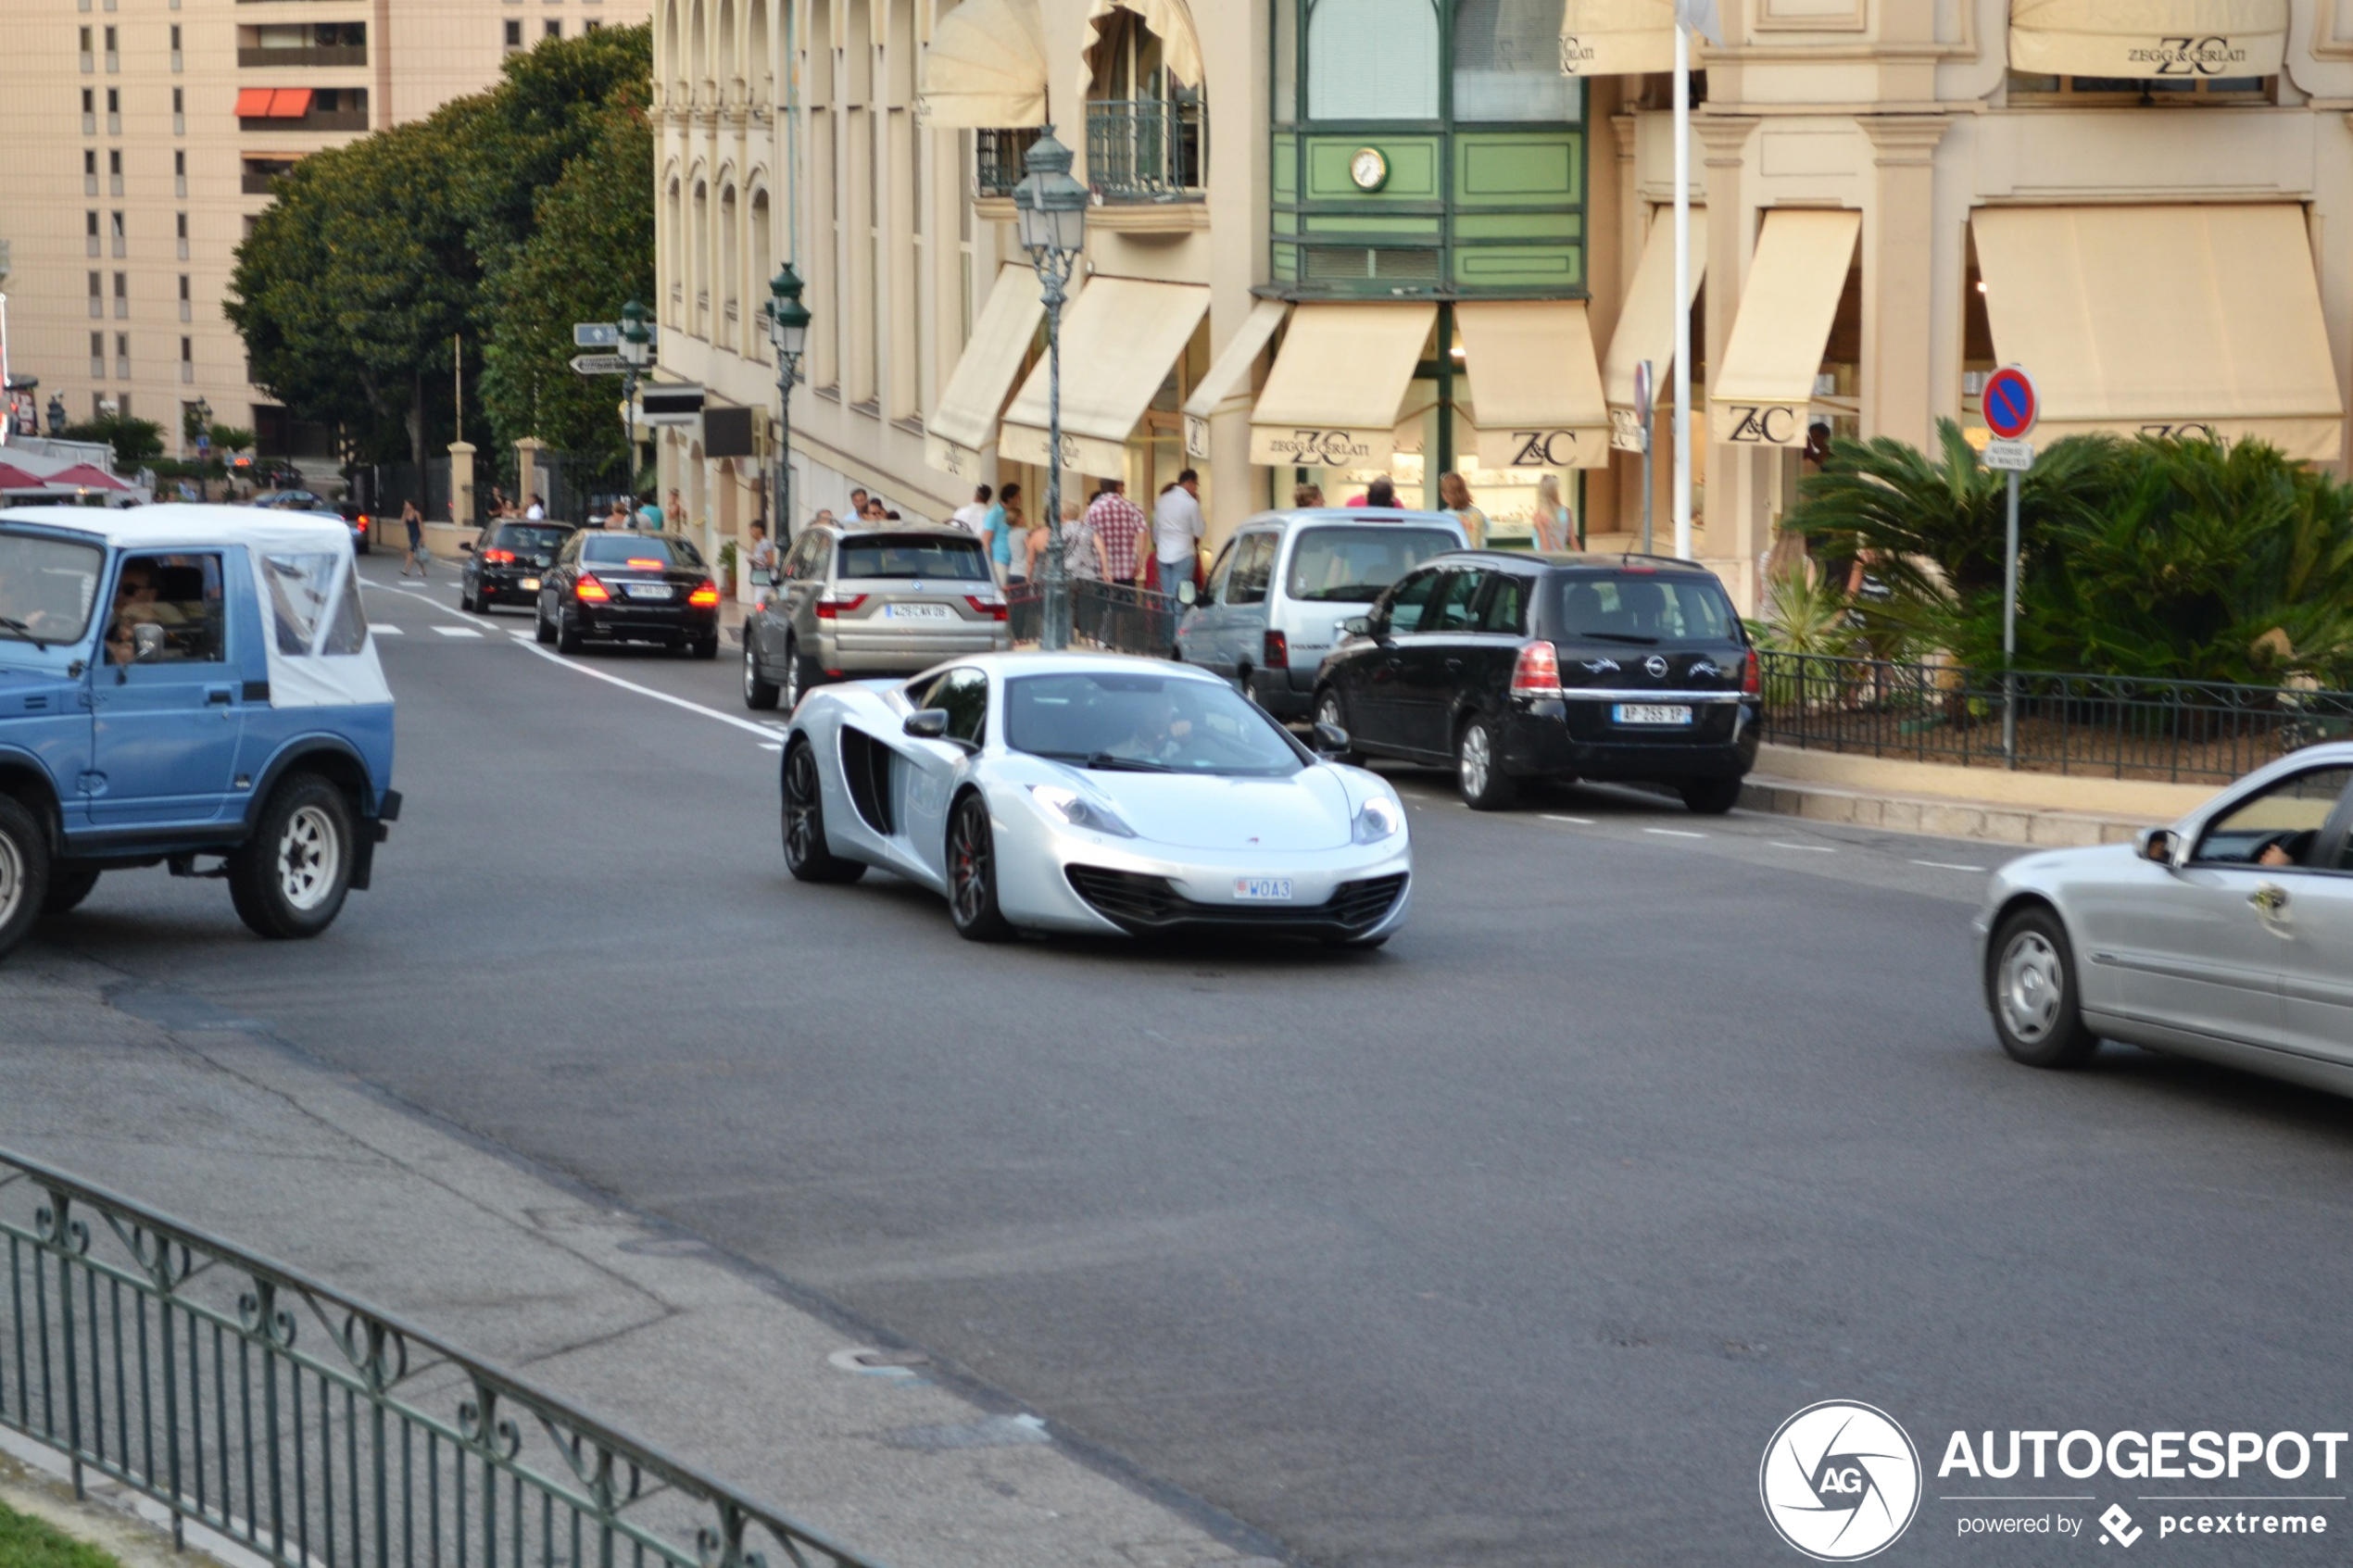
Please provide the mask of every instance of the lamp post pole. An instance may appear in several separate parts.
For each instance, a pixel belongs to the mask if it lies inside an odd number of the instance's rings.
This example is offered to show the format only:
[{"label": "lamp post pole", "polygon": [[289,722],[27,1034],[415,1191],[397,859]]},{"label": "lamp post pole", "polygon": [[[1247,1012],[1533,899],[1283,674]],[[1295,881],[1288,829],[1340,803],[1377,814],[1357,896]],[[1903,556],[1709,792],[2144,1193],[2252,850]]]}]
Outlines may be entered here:
[{"label": "lamp post pole", "polygon": [[627,508],[632,528],[637,526],[638,449],[635,437],[637,392],[640,373],[649,359],[650,340],[644,322],[644,307],[634,298],[626,302],[621,310],[621,355],[625,363],[623,415],[627,453]]},{"label": "lamp post pole", "polygon": [[1060,514],[1063,459],[1060,411],[1059,320],[1067,297],[1067,283],[1084,250],[1086,211],[1091,198],[1088,189],[1070,175],[1074,154],[1056,138],[1050,123],[1025,155],[1026,176],[1013,191],[1020,241],[1038,276],[1047,316],[1049,345],[1049,440],[1046,509],[1049,546],[1042,576],[1040,648],[1053,652],[1067,648],[1072,630],[1072,609]]},{"label": "lamp post pole", "polygon": [[803,284],[787,261],[770,282],[771,297],[768,307],[768,329],[777,360],[781,436],[774,455],[774,513],[771,537],[780,548],[790,538],[791,520],[788,508],[789,398],[799,362],[803,353],[812,315],[800,302]]},{"label": "lamp post pole", "polygon": [[200,395],[190,408],[197,423],[195,441],[198,462],[199,502],[208,501],[208,466],[211,443],[210,436],[212,410],[208,400]]}]

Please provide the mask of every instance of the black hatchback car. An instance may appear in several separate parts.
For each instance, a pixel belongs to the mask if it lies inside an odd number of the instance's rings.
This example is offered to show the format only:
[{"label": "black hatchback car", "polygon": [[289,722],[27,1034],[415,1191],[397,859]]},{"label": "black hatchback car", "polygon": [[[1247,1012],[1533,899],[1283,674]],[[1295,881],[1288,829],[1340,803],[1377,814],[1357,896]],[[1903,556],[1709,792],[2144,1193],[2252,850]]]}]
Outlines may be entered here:
[{"label": "black hatchback car", "polygon": [[1359,751],[1420,761],[1452,761],[1466,803],[1483,810],[1509,806],[1525,777],[1655,783],[1675,786],[1691,810],[1718,813],[1730,809],[1756,756],[1761,699],[1757,659],[1731,602],[1713,572],[1688,561],[1644,556],[1529,555],[1478,551],[1441,556],[1395,582],[1320,666],[1314,718],[1343,727]]},{"label": "black hatchback car", "polygon": [[678,535],[626,531],[586,530],[574,533],[558,552],[552,565],[542,576],[536,612],[536,640],[576,654],[587,640],[649,642],[678,648],[698,659],[715,659],[719,646],[720,590],[693,543]]},{"label": "black hatchback car", "polygon": [[475,544],[459,546],[466,556],[460,577],[461,607],[472,613],[484,613],[499,602],[530,603],[536,601],[543,574],[553,566],[555,558],[574,531],[570,524],[541,521],[506,521],[487,527]]}]

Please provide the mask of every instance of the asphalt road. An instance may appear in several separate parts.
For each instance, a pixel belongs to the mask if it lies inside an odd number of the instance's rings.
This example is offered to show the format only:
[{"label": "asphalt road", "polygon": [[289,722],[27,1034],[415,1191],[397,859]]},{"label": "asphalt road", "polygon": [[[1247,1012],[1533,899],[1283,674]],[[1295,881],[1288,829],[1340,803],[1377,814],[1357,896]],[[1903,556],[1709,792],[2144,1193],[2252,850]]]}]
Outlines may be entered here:
[{"label": "asphalt road", "polygon": [[[1156,1480],[1249,1523],[1316,1565],[1469,1565],[1798,1561],[1769,1533],[1756,1497],[1759,1455],[1783,1418],[1818,1399],[1867,1399],[1904,1422],[1931,1471],[1906,1561],[2044,1561],[2062,1543],[1956,1539],[1970,1486],[1932,1474],[1954,1429],[2345,1429],[2353,1394],[2340,1328],[2352,1290],[2353,1105],[2115,1047],[2081,1075],[2032,1073],[1996,1051],[1973,986],[1969,918],[1997,849],[1747,816],[1703,820],[1626,793],[1558,791],[1501,818],[1468,814],[1437,775],[1404,772],[1420,873],[1411,925],[1379,953],[1057,941],[991,949],[958,942],[937,900],[878,873],[848,889],[795,884],[778,853],[774,729],[740,708],[734,669],[623,652],[562,661],[529,646],[527,616],[461,617],[445,577],[419,595],[376,560],[369,602],[397,696],[404,820],[337,927],[308,945],[251,940],[217,884],[118,875],[44,936],[269,1021],[282,1036],[497,1142],[669,1218],[951,1363]],[[2199,1561],[2298,1561],[2287,1543],[2198,1541]],[[2134,1507],[2141,1482],[2019,1488],[2090,1495]]]}]

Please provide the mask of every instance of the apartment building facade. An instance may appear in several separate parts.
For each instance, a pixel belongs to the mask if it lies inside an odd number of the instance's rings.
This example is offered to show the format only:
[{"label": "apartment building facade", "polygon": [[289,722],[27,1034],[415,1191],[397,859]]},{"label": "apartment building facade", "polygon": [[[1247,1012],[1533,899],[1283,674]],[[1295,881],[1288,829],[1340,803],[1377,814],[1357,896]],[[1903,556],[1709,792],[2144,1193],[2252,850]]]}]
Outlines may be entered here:
[{"label": "apartment building facade", "polygon": [[0,60],[0,125],[11,156],[0,170],[0,237],[9,241],[14,273],[7,282],[10,373],[40,380],[33,399],[45,408],[57,397],[73,421],[112,409],[164,424],[168,451],[180,452],[182,408],[202,399],[218,421],[254,428],[263,455],[326,455],[329,433],[302,428],[247,379],[242,341],[221,312],[239,242],[271,198],[271,181],[303,157],[375,129],[420,118],[454,97],[490,87],[510,53],[593,26],[643,22],[648,0],[15,0]]},{"label": "apartment building facade", "polygon": [[[1647,359],[1664,389],[1673,358],[1671,0],[662,0],[657,24],[662,365],[728,403],[773,408],[774,375],[757,312],[775,257],[794,258],[816,320],[793,411],[797,521],[862,483],[912,515],[944,516],[981,481],[1041,489],[1046,449],[1037,286],[1014,249],[1010,194],[1026,144],[1051,120],[1095,194],[1085,268],[1063,336],[1065,488],[1115,473],[1147,495],[1186,465],[1202,469],[1214,534],[1311,481],[1338,502],[1380,473],[1420,500],[1453,469],[1509,541],[1550,472],[1592,542],[1628,542],[1642,514],[1633,368]],[[1998,363],[2024,361],[2044,389],[2045,438],[2082,430],[2203,432],[2271,440],[2309,462],[2342,465],[2353,328],[2353,0],[1724,0],[1725,43],[1699,48],[1692,143],[1696,548],[1752,606],[1777,524],[1832,432],[1930,443],[1940,417],[1983,437],[1976,390]],[[760,511],[761,454],[721,457],[673,435],[661,471],[716,530]],[[1663,533],[1672,445],[1659,419],[1654,483]]]}]

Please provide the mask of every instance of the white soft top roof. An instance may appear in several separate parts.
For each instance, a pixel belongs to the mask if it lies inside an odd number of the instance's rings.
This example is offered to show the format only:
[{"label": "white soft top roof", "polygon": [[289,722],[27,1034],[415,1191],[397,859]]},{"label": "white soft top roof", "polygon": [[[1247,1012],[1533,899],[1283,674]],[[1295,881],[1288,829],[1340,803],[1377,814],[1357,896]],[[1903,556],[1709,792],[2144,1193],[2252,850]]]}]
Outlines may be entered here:
[{"label": "white soft top roof", "polygon": [[74,531],[123,547],[154,548],[233,545],[308,552],[349,550],[350,534],[345,523],[318,515],[236,506],[171,503],[132,508],[18,507],[0,510],[0,521]]}]

